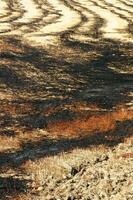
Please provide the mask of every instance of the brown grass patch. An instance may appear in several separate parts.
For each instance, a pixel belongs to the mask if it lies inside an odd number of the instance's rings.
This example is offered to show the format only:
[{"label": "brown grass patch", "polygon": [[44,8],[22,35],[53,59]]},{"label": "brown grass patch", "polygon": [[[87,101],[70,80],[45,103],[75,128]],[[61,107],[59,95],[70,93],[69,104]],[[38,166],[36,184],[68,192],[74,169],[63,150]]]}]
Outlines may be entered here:
[{"label": "brown grass patch", "polygon": [[15,115],[28,113],[32,111],[33,113],[33,108],[31,104],[27,103],[18,104],[8,103],[4,104],[4,102],[2,106],[1,104],[0,108],[1,112],[4,112],[6,114]]},{"label": "brown grass patch", "polygon": [[[106,133],[106,135],[108,131],[113,131],[116,127],[116,122],[118,121],[123,122],[127,120],[132,120],[133,118],[133,111],[121,108],[117,110],[110,112],[105,112],[102,114],[94,114],[92,117],[89,113],[89,112],[84,115],[81,111],[81,115],[77,119],[60,121],[54,122],[49,122],[47,128],[41,129],[43,130],[35,129],[29,129],[29,130],[24,127],[19,126],[19,125],[10,127],[9,126],[10,130],[14,131],[14,137],[7,137],[6,134],[0,136],[0,151],[4,151],[9,150],[16,149],[20,148],[21,144],[27,141],[34,142],[35,142],[39,141],[45,138],[49,138],[52,139],[52,138],[56,139],[68,138],[66,139],[73,138],[84,137],[94,135],[97,133],[102,134]],[[33,110],[31,105],[29,104],[24,104],[16,105],[11,104],[7,105],[2,105],[1,109],[3,113],[15,115],[31,112]],[[76,108],[74,105],[73,108],[80,112],[80,108],[86,107],[84,106],[86,105],[81,105]],[[132,127],[130,127],[130,136],[132,132],[133,132]],[[123,129],[125,128],[123,124]],[[52,112],[52,108],[51,111],[49,112]],[[108,136],[111,137],[111,135]]]},{"label": "brown grass patch", "polygon": [[51,133],[58,136],[69,137],[76,137],[83,136],[86,134],[88,134],[96,132],[106,132],[114,129],[116,124],[116,121],[120,121],[131,120],[133,119],[133,111],[129,110],[121,109],[119,110],[107,113],[101,115],[97,115],[75,119],[71,121],[61,121],[53,123],[49,123],[48,128],[49,132],[53,132]]}]

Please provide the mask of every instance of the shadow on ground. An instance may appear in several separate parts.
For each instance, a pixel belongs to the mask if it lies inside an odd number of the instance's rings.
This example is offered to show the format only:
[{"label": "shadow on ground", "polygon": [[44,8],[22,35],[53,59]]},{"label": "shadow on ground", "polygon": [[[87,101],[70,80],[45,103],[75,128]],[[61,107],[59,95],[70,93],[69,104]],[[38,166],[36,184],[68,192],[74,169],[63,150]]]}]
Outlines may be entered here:
[{"label": "shadow on ground", "polygon": [[13,153],[0,153],[0,166],[2,167],[6,166],[14,168],[18,168],[24,162],[30,159],[31,160],[36,160],[42,157],[48,156],[52,156],[58,154],[62,152],[65,152],[73,150],[75,148],[86,148],[92,145],[104,145],[110,147],[112,147],[122,142],[123,142],[126,137],[132,136],[133,130],[133,121],[131,120],[127,120],[123,122],[118,121],[117,123],[116,121],[116,128],[108,132],[99,133],[99,132],[94,133],[87,135],[87,133],[83,134],[87,136],[73,139],[58,139],[60,140],[48,139],[46,138],[41,140],[37,142],[33,142],[29,141],[25,143],[23,143],[20,150]]},{"label": "shadow on ground", "polygon": [[[132,85],[133,77],[131,73],[133,61],[130,50],[132,49],[132,44],[121,44],[111,40],[101,40],[99,43],[91,42],[87,44],[74,40],[70,41],[69,35],[65,34],[61,36],[63,47],[73,49],[74,58],[78,56],[74,50],[75,49],[81,50],[81,56],[83,52],[90,53],[94,51],[96,55],[94,58],[88,59],[82,58],[75,63],[71,62],[64,58],[58,58],[50,55],[50,51],[48,52],[44,50],[30,47],[25,45],[22,45],[20,41],[14,40],[10,38],[6,39],[10,44],[14,44],[25,50],[22,54],[12,52],[8,50],[0,53],[0,57],[2,61],[0,71],[0,84],[9,89],[14,91],[17,96],[22,92],[25,98],[32,94],[32,98],[39,99],[50,99],[54,101],[62,95],[62,99],[71,99],[83,102],[95,103],[102,107],[110,108],[120,103],[126,103],[132,98],[128,96],[128,93],[132,92],[133,87]],[[124,70],[129,67],[129,72],[123,73],[118,73],[117,70],[122,65]],[[115,67],[115,70],[112,70],[111,66]],[[73,56],[68,54],[68,57]]]},{"label": "shadow on ground", "polygon": [[18,179],[19,178],[7,177],[6,178],[0,177],[0,198],[1,200],[5,200],[9,198],[7,197],[16,196],[18,194],[25,193],[27,190],[27,181]]},{"label": "shadow on ground", "polygon": [[[76,41],[70,41],[66,34],[61,36],[63,45],[67,48],[80,49],[81,53],[95,51],[96,53],[96,58],[84,60],[84,58],[80,61],[76,63],[69,62],[67,59],[58,58],[54,58],[47,52],[43,50],[22,45],[20,41],[14,40],[10,38],[5,38],[8,43],[24,49],[24,53],[15,53],[8,50],[0,53],[0,58],[2,62],[0,62],[0,86],[3,91],[12,91],[16,96],[15,104],[19,104],[23,98],[31,103],[39,114],[36,115],[29,113],[25,115],[18,116],[8,115],[8,114],[0,116],[0,124],[2,128],[9,127],[16,124],[17,127],[23,126],[34,129],[39,128],[44,128],[47,124],[44,117],[40,116],[41,110],[48,105],[58,105],[66,102],[73,101],[85,102],[95,104],[101,107],[109,109],[119,104],[130,102],[133,99],[127,95],[133,90],[132,80],[133,82],[133,76],[129,73],[122,74],[110,68],[110,66],[127,66],[131,67],[133,63],[132,57],[125,53],[133,47],[129,44],[120,44],[116,42],[107,40],[99,41],[99,44],[93,42],[86,44]],[[4,152],[0,153],[0,165],[1,169],[5,167],[10,167],[15,169],[21,166],[22,163],[30,159],[32,160],[36,160],[42,157],[55,155],[65,151],[70,151],[76,148],[86,148],[92,145],[104,145],[112,147],[123,141],[127,137],[132,135],[133,121],[129,120],[122,122],[117,122],[114,130],[102,133],[96,132],[90,135],[91,134],[83,133],[84,137],[72,139],[61,139],[57,140],[44,138],[37,142],[28,141],[22,145],[20,150],[13,152]],[[8,195],[12,196],[26,191],[26,182],[21,180],[10,177],[4,178],[0,177],[0,195],[2,200],[6,199]],[[64,119],[67,115],[70,118],[76,118],[72,113],[66,113],[62,114],[62,110],[46,120]],[[13,137],[15,133],[11,131],[2,130],[0,134]],[[8,102],[8,99],[1,101],[4,103]],[[58,100],[61,95],[62,100],[58,102]],[[28,71],[28,75],[25,73],[27,68]],[[19,99],[20,95],[24,97]],[[34,80],[32,75],[35,75]]]}]

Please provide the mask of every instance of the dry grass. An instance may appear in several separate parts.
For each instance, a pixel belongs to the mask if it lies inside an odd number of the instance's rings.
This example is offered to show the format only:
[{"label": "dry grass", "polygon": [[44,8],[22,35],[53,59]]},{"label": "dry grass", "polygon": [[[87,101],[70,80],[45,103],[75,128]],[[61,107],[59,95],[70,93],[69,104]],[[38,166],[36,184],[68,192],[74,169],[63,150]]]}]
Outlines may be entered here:
[{"label": "dry grass", "polygon": [[61,121],[49,124],[48,127],[49,132],[50,132],[58,137],[76,137],[83,136],[87,134],[92,134],[96,132],[101,132],[103,133],[114,129],[116,124],[116,121],[120,121],[131,120],[133,119],[133,111],[129,110],[122,109],[118,110],[100,115],[96,115],[87,117],[88,116],[70,121]]},{"label": "dry grass", "polygon": [[[80,165],[85,164],[89,157],[90,160],[94,160],[96,156],[104,154],[107,150],[106,148],[101,145],[102,146],[97,147],[93,147],[85,149],[79,148],[77,148],[71,151],[72,152],[65,153],[65,152],[55,156],[42,158],[36,161],[28,161],[21,166],[22,169],[32,176],[33,183],[32,187],[35,188],[39,187],[40,185],[44,185],[50,177],[52,178],[53,177],[57,180],[61,180],[65,178],[70,175],[72,167],[77,168],[77,169],[80,168]],[[92,153],[93,151],[93,155]]]},{"label": "dry grass", "polygon": [[[64,121],[60,121],[53,123],[49,123],[47,129],[41,130],[34,129],[26,130],[22,127],[12,127],[15,133],[14,137],[0,136],[0,152],[11,151],[16,151],[22,147],[22,143],[29,141],[32,143],[33,142],[41,141],[45,138],[55,138],[60,140],[62,138],[74,138],[90,136],[96,133],[103,134],[107,133],[112,130],[112,133],[116,126],[116,122],[118,121],[122,122],[133,119],[133,111],[122,108],[118,108],[117,110],[110,112],[105,112],[102,114],[96,114],[92,116],[89,114],[84,113],[84,108],[86,108],[86,105],[81,105],[76,108],[76,106],[70,107],[68,105],[67,109],[72,109],[77,112],[81,113],[80,118],[72,120]],[[105,154],[109,151],[111,152],[111,150],[103,145],[99,146],[100,145],[96,146],[91,146],[85,149],[79,148],[74,149],[66,153],[64,152],[54,156],[41,158],[34,161],[28,160],[23,163],[20,167],[19,170],[29,175],[32,180],[32,184],[30,186],[30,192],[26,194],[21,194],[7,199],[14,200],[33,200],[33,198],[38,199],[32,194],[35,194],[44,188],[45,188],[45,184],[52,184],[52,188],[54,185],[54,181],[59,181],[64,179],[70,175],[72,167],[79,169],[82,164],[85,165],[89,157],[89,161],[95,159],[97,156]],[[3,106],[2,112],[9,113],[14,115],[31,112],[29,111],[33,108],[27,105],[21,105],[20,108],[16,106],[12,107],[11,105],[7,106]],[[120,156],[125,159],[126,158],[132,157],[132,153],[125,153]],[[129,142],[127,138],[125,138],[125,142]],[[130,136],[129,141],[133,140]],[[53,112],[52,108],[49,113]],[[95,106],[92,108],[97,109]],[[50,183],[48,181],[52,181]],[[129,128],[132,129],[133,127]]]},{"label": "dry grass", "polygon": [[25,103],[19,104],[7,103],[9,104],[5,103],[7,104],[2,103],[4,104],[0,106],[0,108],[1,112],[2,112],[9,115],[9,114],[12,115],[17,115],[22,114],[20,115],[24,114],[29,113],[32,111],[33,113],[33,108],[30,103]]},{"label": "dry grass", "polygon": [[33,200],[33,199],[30,194],[22,194],[18,195],[14,197],[9,197],[8,200]]},{"label": "dry grass", "polygon": [[16,47],[16,45],[14,45],[2,39],[1,41],[0,39],[0,52],[8,52],[19,53],[23,53],[24,52],[21,46],[21,49],[20,47]]},{"label": "dry grass", "polygon": [[18,138],[4,136],[0,136],[0,152],[10,151],[8,150],[12,151],[16,150],[20,148],[20,144],[21,144],[19,140],[18,139]]},{"label": "dry grass", "polygon": [[[103,114],[96,114],[92,116],[88,115],[83,116],[81,112],[81,117],[77,119],[65,121],[61,121],[49,123],[47,128],[42,130],[36,129],[25,130],[24,127],[19,126],[15,127],[12,127],[9,129],[14,131],[14,137],[8,137],[5,135],[0,136],[0,151],[4,151],[10,149],[16,149],[20,147],[21,143],[25,142],[29,140],[32,142],[39,141],[43,139],[44,137],[57,139],[66,138],[76,138],[81,137],[90,136],[96,133],[103,134],[115,129],[117,120],[118,121],[123,122],[127,120],[132,120],[133,118],[133,111],[124,109],[123,108],[112,112],[106,112]],[[32,107],[25,105],[21,104],[20,107],[13,106],[11,105],[7,106],[3,106],[1,110],[7,114],[17,115],[17,114],[29,112],[31,111]],[[131,129],[130,132],[132,131]]]}]

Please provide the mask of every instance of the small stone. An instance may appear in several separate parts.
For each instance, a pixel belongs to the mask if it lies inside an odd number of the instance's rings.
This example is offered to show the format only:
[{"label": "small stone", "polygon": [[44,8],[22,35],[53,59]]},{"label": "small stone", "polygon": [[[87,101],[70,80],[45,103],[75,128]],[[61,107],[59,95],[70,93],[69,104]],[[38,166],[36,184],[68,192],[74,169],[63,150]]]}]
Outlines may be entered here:
[{"label": "small stone", "polygon": [[78,173],[78,170],[76,168],[72,167],[71,171],[71,175],[74,176]]},{"label": "small stone", "polygon": [[43,187],[41,186],[37,188],[36,191],[38,191],[38,192],[43,190]]}]

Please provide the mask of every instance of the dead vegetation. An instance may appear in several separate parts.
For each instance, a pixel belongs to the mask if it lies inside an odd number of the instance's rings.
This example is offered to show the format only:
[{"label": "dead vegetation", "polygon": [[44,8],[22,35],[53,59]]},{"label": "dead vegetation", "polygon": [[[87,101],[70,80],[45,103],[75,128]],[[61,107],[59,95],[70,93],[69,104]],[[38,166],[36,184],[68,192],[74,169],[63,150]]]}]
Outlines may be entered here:
[{"label": "dead vegetation", "polygon": [[121,109],[119,110],[103,114],[91,116],[92,117],[88,116],[77,119],[75,119],[71,121],[63,121],[52,123],[49,124],[48,127],[49,132],[52,132],[54,135],[66,137],[83,137],[87,134],[94,134],[95,132],[99,132],[103,134],[106,132],[114,129],[116,125],[116,122],[121,122],[127,120],[132,120],[133,118],[133,111],[128,111],[124,109]]},{"label": "dead vegetation", "polygon": [[[110,112],[108,111],[91,113],[85,110],[85,106],[90,108],[90,104],[89,106],[83,104],[77,107],[68,105],[66,106],[68,110],[78,113],[78,117],[74,119],[63,120],[59,120],[54,122],[49,121],[46,127],[42,129],[38,129],[32,128],[32,126],[28,127],[27,122],[26,126],[22,126],[19,121],[13,125],[11,120],[11,124],[8,122],[15,116],[22,116],[25,118],[31,111],[34,116],[35,109],[30,105],[23,104],[17,105],[13,105],[1,105],[1,113],[4,113],[6,118],[6,116],[10,117],[9,119],[4,121],[4,119],[1,115],[1,120],[0,139],[1,137],[0,146],[0,150],[3,151],[14,149],[19,149],[22,143],[25,143],[26,141],[35,142],[40,141],[44,138],[57,139],[65,139],[83,138],[88,137],[92,138],[92,144],[93,142],[93,134],[96,140],[95,136],[101,135],[103,137],[104,135],[109,138],[114,137],[116,132],[122,131],[128,132],[126,135],[129,137],[132,133],[132,127],[133,111],[122,108]],[[58,113],[58,107],[56,108],[44,109],[44,112],[42,109],[42,115],[45,119],[46,112],[47,110],[47,115],[50,116],[55,113]],[[98,109],[95,106],[94,109]],[[35,121],[31,121],[32,124]],[[114,131],[115,129],[115,133],[113,133]]]},{"label": "dead vegetation", "polygon": [[[129,110],[128,108],[121,106],[111,110],[101,109],[95,104],[90,104],[78,102],[74,102],[56,106],[44,105],[39,109],[31,99],[31,103],[24,101],[27,97],[22,96],[17,93],[14,93],[15,90],[11,88],[6,88],[6,82],[9,76],[5,76],[6,78],[2,86],[5,88],[0,91],[0,98],[1,102],[0,107],[0,163],[0,169],[3,176],[0,175],[0,193],[3,199],[18,200],[28,200],[32,199],[39,200],[37,194],[43,191],[48,185],[48,189],[47,193],[53,192],[54,188],[63,184],[62,180],[66,179],[66,184],[69,183],[69,177],[71,181],[73,176],[83,171],[87,164],[85,161],[92,162],[92,165],[96,163],[100,156],[108,151],[112,152],[109,147],[113,148],[121,142],[132,141],[133,129],[133,110]],[[20,56],[27,53],[23,49],[9,44],[5,42],[0,41],[0,51],[4,55],[8,57],[16,55]],[[23,62],[10,60],[5,58],[0,61],[0,65],[5,67],[6,70],[11,63],[16,67],[19,63],[19,66],[25,66]],[[47,125],[41,128],[37,124],[36,128],[34,125],[36,122],[36,115],[42,117],[47,120]],[[129,159],[133,157],[132,152],[122,153],[116,158]],[[62,56],[67,62],[71,62],[76,57],[68,59],[64,51]],[[29,176],[29,180],[25,182],[25,174]],[[7,70],[3,71],[6,75],[10,75]],[[45,200],[44,194],[40,198],[41,200]],[[92,60],[96,56],[94,51],[93,53]],[[85,53],[84,55],[84,60],[88,59]],[[58,193],[64,189],[59,189]],[[91,54],[87,54],[90,58]],[[55,55],[55,57],[59,57],[59,55]],[[18,174],[18,178],[14,177]],[[59,119],[57,116],[60,114]],[[31,178],[32,182],[29,181]],[[13,79],[11,81],[12,84]]]},{"label": "dead vegetation", "polygon": [[[6,127],[6,123],[3,123],[2,127],[0,130],[0,148],[1,170],[9,181],[11,176],[14,177],[13,173],[18,173],[18,181],[25,179],[25,175],[29,175],[29,181],[24,185],[25,189],[28,193],[23,195],[17,185],[11,184],[10,188],[13,192],[10,197],[7,190],[10,180],[7,184],[7,188],[0,189],[1,193],[4,190],[5,193],[5,199],[16,200],[27,200],[35,198],[33,194],[39,194],[48,185],[49,189],[57,186],[60,181],[68,179],[83,168],[81,163],[85,164],[88,158],[94,162],[95,157],[113,151],[108,147],[112,146],[112,149],[116,145],[122,142],[132,141],[133,127],[132,120],[133,122],[133,111],[122,107],[112,111],[97,112],[98,109],[95,105],[90,108],[95,110],[92,113],[84,108],[88,108],[91,105],[81,104],[77,108],[73,105],[65,105],[65,109],[78,113],[78,117],[74,119],[61,120],[49,122],[44,129],[29,128],[18,123],[16,125],[10,124]],[[30,112],[36,112],[34,107],[22,104],[19,110],[19,106],[14,104],[14,106],[1,106],[2,113],[10,114],[12,119],[12,117],[21,115],[25,117]],[[43,116],[48,110],[47,114],[51,116],[55,112],[59,112],[59,107],[43,110],[42,109]],[[123,153],[116,158],[128,159],[132,158],[132,152]],[[41,195],[40,200],[46,200]]]}]

